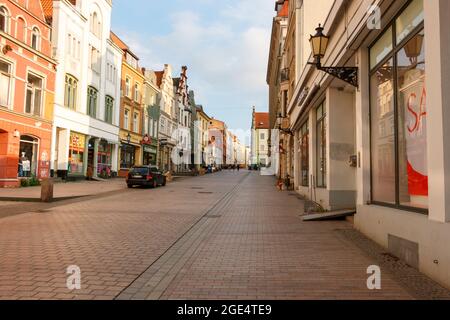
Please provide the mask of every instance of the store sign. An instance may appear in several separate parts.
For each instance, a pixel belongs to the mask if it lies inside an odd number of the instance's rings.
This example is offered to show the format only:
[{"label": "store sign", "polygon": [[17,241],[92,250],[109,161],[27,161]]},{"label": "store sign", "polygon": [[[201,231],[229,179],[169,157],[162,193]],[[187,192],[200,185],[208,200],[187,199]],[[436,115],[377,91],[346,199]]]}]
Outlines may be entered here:
[{"label": "store sign", "polygon": [[156,154],[157,152],[158,151],[154,148],[149,146],[144,146],[144,152]]},{"label": "store sign", "polygon": [[151,138],[147,135],[145,135],[142,140],[141,143],[141,144],[145,145],[149,145],[153,143],[152,142]]},{"label": "store sign", "polygon": [[70,147],[72,147],[74,149],[84,149],[85,145],[85,136],[80,134],[75,133],[71,133],[70,136]]}]

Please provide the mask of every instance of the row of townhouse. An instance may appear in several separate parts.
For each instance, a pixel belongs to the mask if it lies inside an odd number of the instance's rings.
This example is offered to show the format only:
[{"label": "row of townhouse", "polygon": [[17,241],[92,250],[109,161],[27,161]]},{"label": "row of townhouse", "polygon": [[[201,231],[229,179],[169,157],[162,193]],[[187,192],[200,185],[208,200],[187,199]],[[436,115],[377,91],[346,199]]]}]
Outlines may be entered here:
[{"label": "row of townhouse", "polygon": [[[172,67],[166,64],[163,71],[147,70],[139,66],[139,59],[119,37],[111,31],[112,0],[0,0],[0,186],[12,187],[20,185],[21,179],[59,177],[64,179],[89,177],[102,178],[126,175],[133,165],[158,165],[164,171],[181,172],[192,170],[192,162],[201,165],[206,163],[206,156],[202,154],[200,163],[193,161],[198,150],[206,154],[210,139],[193,139],[196,123],[204,117],[208,125],[199,128],[201,137],[208,136],[209,118],[200,106],[195,105],[194,92],[187,85],[187,68],[183,66],[179,77],[172,77]],[[197,111],[200,107],[199,116],[197,120]]]},{"label": "row of townhouse", "polygon": [[276,13],[273,24],[267,80],[270,90],[270,128],[279,130],[278,142],[281,151],[278,172],[280,178],[289,177],[296,191],[328,210],[356,209],[354,227],[380,244],[390,252],[444,285],[450,288],[450,252],[447,247],[450,242],[450,136],[449,132],[450,80],[450,36],[447,17],[450,13],[450,2],[446,0],[278,0],[276,4]]}]

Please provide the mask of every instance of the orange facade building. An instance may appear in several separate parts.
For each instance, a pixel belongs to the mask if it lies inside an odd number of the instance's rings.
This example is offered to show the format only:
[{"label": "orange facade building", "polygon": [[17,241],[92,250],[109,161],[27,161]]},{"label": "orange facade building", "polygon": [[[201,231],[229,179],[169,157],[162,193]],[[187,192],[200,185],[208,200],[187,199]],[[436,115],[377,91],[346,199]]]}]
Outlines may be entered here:
[{"label": "orange facade building", "polygon": [[56,63],[51,57],[51,27],[46,23],[40,1],[14,0],[7,0],[0,3],[0,187],[15,187],[20,185],[20,180],[35,177],[40,179],[49,177],[50,171],[51,142]]}]

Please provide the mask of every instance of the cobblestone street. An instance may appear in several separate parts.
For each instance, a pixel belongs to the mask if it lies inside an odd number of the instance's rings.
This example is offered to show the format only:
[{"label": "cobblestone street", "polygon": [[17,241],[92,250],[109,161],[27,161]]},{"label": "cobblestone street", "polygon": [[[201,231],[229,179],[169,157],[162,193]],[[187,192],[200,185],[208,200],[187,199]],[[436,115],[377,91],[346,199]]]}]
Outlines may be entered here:
[{"label": "cobblestone street", "polygon": [[[274,177],[261,177],[256,172],[225,172],[194,178],[184,178],[159,189],[135,189],[101,195],[74,203],[61,203],[54,207],[38,212],[30,212],[0,219],[0,299],[349,299],[412,299],[420,297],[393,273],[382,266],[382,290],[370,291],[366,287],[368,265],[379,264],[375,257],[367,253],[350,238],[342,234],[353,232],[350,223],[343,221],[302,223],[301,216],[304,203],[288,192],[275,192]],[[81,290],[69,291],[66,286],[66,268],[75,264],[81,268]],[[432,283],[433,289],[438,288],[441,297],[446,297],[447,291]]]}]

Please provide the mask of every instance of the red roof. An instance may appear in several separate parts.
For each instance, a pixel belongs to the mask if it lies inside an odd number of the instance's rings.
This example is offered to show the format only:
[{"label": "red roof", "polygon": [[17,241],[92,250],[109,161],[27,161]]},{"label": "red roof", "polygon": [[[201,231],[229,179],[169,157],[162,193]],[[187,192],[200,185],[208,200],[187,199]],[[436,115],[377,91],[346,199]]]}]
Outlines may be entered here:
[{"label": "red roof", "polygon": [[111,39],[115,45],[116,44],[121,49],[128,52],[129,48],[115,33],[111,31],[110,34]]},{"label": "red roof", "polygon": [[286,0],[283,5],[281,9],[278,13],[278,16],[281,17],[288,17],[289,11],[289,2],[290,1]]},{"label": "red roof", "polygon": [[156,78],[157,82],[156,82],[158,87],[161,87],[163,75],[164,75],[164,71],[155,71]]},{"label": "red roof", "polygon": [[270,129],[269,118],[269,113],[259,113],[255,112],[254,114],[254,118],[255,124],[254,122],[255,129]]},{"label": "red roof", "polygon": [[[42,8],[44,12],[44,16],[47,22],[50,23],[52,22],[53,14],[53,0],[40,0],[41,2]],[[69,0],[70,3],[75,6],[76,4],[76,0]]]},{"label": "red roof", "polygon": [[41,0],[41,3],[44,14],[44,16],[47,22],[51,22],[52,21],[53,11],[53,0]]}]

